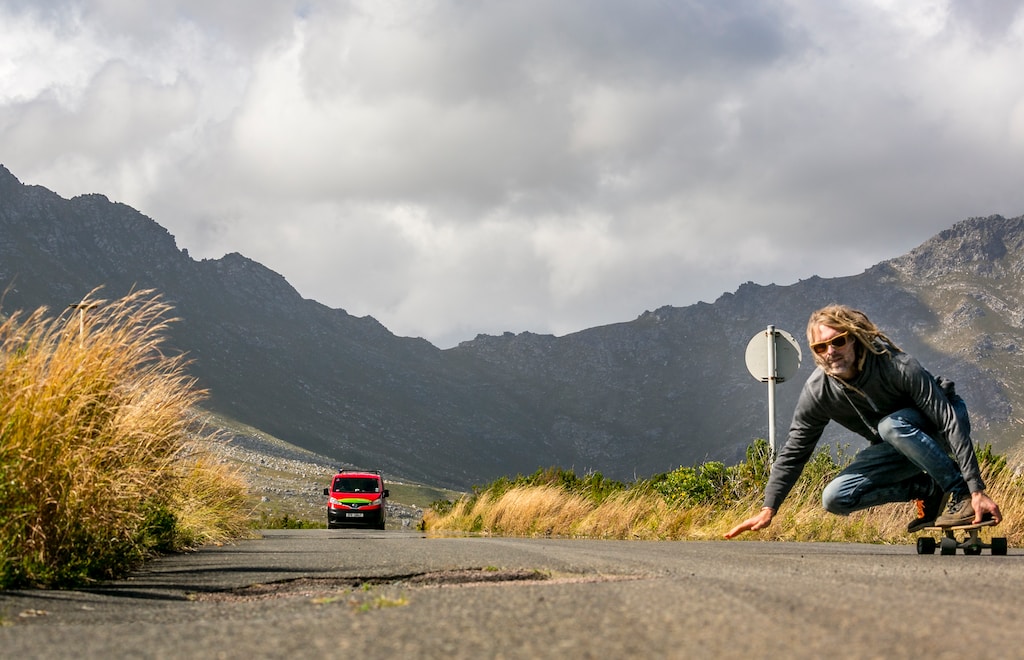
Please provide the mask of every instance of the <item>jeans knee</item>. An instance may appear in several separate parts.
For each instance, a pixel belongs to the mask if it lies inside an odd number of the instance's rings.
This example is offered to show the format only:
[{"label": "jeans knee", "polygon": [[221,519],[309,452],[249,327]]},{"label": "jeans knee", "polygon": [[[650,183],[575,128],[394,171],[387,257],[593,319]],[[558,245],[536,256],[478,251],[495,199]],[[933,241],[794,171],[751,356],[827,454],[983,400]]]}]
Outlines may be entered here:
[{"label": "jeans knee", "polygon": [[878,423],[877,427],[877,431],[881,439],[888,442],[901,437],[904,435],[909,424],[901,418],[891,415],[882,418]]},{"label": "jeans knee", "polygon": [[848,497],[844,495],[841,482],[835,479],[825,487],[822,493],[822,505],[824,509],[830,513],[837,515],[847,515],[852,512],[851,503]]}]

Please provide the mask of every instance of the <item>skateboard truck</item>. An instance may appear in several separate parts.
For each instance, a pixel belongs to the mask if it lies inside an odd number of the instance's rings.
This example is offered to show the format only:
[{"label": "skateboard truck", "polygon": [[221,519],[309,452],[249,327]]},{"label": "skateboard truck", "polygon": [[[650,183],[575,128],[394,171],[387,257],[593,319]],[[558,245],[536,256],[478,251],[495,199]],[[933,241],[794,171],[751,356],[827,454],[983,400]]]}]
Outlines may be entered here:
[{"label": "skateboard truck", "polygon": [[[925,527],[922,531],[931,532],[939,531],[942,535],[938,540],[931,536],[922,536],[917,538],[917,554],[933,554],[938,546],[941,555],[954,555],[958,549],[962,549],[965,555],[981,555],[983,549],[989,549],[992,555],[1007,555],[1007,539],[1003,537],[993,537],[990,543],[983,542],[979,535],[979,530],[983,527],[995,524],[993,520],[985,520],[978,524],[969,524],[944,527],[936,526]],[[967,532],[961,540],[957,540],[956,531],[962,531]]]}]

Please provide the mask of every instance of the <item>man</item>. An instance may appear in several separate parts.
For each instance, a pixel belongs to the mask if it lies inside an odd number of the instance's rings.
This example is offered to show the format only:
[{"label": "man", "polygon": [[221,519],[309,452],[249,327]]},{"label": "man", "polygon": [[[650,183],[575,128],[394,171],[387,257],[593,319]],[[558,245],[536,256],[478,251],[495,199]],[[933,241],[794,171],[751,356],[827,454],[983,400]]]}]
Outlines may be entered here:
[{"label": "man", "polygon": [[806,333],[817,367],[800,393],[788,437],[771,468],[762,510],[725,534],[726,538],[767,527],[796,482],[829,421],[833,420],[871,442],[824,490],[821,498],[827,511],[840,515],[890,502],[918,501],[919,516],[908,525],[908,531],[916,531],[926,526],[977,523],[989,518],[999,523],[1002,515],[996,503],[987,496],[972,441],[966,407],[949,381],[937,380],[913,358],[900,350],[863,312],[843,305],[830,305],[811,314]]}]

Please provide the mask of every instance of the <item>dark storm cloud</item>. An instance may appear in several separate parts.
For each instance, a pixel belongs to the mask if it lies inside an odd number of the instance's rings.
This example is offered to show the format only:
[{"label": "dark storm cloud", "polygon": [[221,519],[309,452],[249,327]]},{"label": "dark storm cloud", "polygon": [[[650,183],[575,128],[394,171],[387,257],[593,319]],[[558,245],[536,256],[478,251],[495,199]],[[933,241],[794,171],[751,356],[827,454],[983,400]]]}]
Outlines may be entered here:
[{"label": "dark storm cloud", "polygon": [[712,299],[746,281],[786,284],[803,277],[847,275],[904,252],[966,216],[1021,213],[1024,197],[1018,174],[1024,167],[1024,22],[1017,2],[907,0],[902,2],[708,1],[316,1],[20,2],[0,0],[0,136],[4,161],[20,178],[70,195],[96,191],[139,208],[166,226],[195,257],[240,251],[285,275],[303,294],[359,314],[371,314],[400,334],[423,335],[445,346],[483,331],[563,332],[631,318],[646,309]]}]

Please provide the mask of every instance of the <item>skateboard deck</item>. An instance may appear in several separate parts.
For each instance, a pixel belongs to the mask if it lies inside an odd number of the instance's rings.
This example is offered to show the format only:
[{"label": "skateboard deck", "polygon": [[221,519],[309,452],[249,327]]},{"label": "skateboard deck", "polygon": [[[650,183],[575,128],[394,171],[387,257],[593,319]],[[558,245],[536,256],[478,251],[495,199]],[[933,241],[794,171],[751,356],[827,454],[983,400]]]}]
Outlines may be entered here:
[{"label": "skateboard deck", "polygon": [[[917,539],[917,554],[934,554],[936,547],[940,548],[940,555],[954,555],[959,548],[967,555],[981,555],[983,549],[989,549],[992,555],[1007,555],[1007,539],[1002,537],[993,537],[990,543],[983,542],[979,535],[979,529],[996,524],[994,520],[985,520],[980,523],[950,526],[930,526],[922,529],[923,532],[940,532],[940,539],[929,536],[922,536]],[[962,538],[958,541],[957,532],[964,532]]]}]

